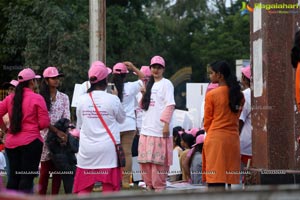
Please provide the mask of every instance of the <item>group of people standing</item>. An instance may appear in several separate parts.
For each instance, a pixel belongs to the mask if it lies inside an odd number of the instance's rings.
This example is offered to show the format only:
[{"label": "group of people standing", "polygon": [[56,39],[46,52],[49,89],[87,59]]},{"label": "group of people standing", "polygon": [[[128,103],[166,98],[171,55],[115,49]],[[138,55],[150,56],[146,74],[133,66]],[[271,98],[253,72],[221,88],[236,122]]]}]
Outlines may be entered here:
[{"label": "group of people standing", "polygon": [[[136,97],[140,94],[140,100],[139,104],[142,109],[142,123],[140,132],[139,151],[138,160],[141,166],[143,177],[149,189],[159,191],[165,189],[166,173],[157,173],[157,171],[168,172],[168,167],[172,162],[172,141],[170,135],[170,123],[175,105],[173,84],[168,80],[164,78],[165,62],[161,56],[154,56],[150,62],[149,70],[151,75],[146,76],[130,62],[117,63],[112,70],[100,61],[93,62],[88,72],[89,88],[86,93],[81,96],[76,109],[77,121],[76,127],[80,132],[78,139],[79,145],[77,157],[77,166],[75,176],[65,176],[59,173],[52,173],[52,194],[58,194],[61,180],[63,180],[65,193],[82,193],[91,192],[95,182],[102,182],[103,192],[118,191],[122,187],[128,187],[130,176],[131,168],[131,147],[133,138],[136,133]],[[32,180],[39,174],[38,194],[46,194],[47,190],[49,174],[58,170],[53,155],[47,141],[50,133],[55,134],[61,146],[67,146],[71,137],[77,137],[60,130],[55,124],[61,119],[70,119],[70,106],[68,96],[58,91],[59,81],[63,74],[59,73],[56,67],[47,67],[43,73],[43,79],[39,87],[37,79],[42,78],[29,68],[23,69],[18,75],[18,84],[15,88],[15,92],[7,96],[0,104],[0,122],[2,130],[6,133],[5,140],[5,149],[9,164],[7,189],[21,191],[27,193],[32,193],[34,189]],[[117,164],[117,156],[113,140],[122,144],[125,151],[126,165],[122,170]],[[126,82],[126,75],[129,70],[134,72],[141,80],[133,82]],[[108,84],[108,75],[113,72],[113,82],[115,86],[111,94],[106,92]],[[10,123],[9,127],[4,126],[2,117],[8,113]],[[98,110],[104,121],[99,121]],[[108,135],[107,128],[112,132],[112,137]],[[35,93],[39,89],[39,94]]]},{"label": "group of people standing", "polygon": [[[65,193],[71,193],[73,185],[73,175],[68,175],[59,174],[56,164],[51,157],[51,153],[48,146],[45,142],[50,131],[53,132],[61,144],[61,148],[68,145],[72,136],[58,129],[54,125],[59,119],[64,118],[70,120],[70,108],[69,99],[67,95],[57,90],[60,84],[59,78],[64,75],[59,73],[56,67],[47,67],[43,73],[43,79],[39,87],[37,79],[42,77],[35,74],[33,70],[29,68],[24,69],[18,73],[18,81],[10,82],[15,84],[10,84],[12,88],[11,92],[0,104],[0,118],[1,128],[5,134],[5,153],[7,157],[7,189],[21,191],[27,193],[31,193],[35,191],[33,179],[39,174],[38,194],[46,194],[48,185],[50,172],[58,172],[52,174],[52,194],[58,194],[62,178],[64,185]],[[39,90],[40,94],[35,93]]]},{"label": "group of people standing", "polygon": [[[163,77],[163,73],[165,69],[165,60],[160,56],[154,56],[150,62],[149,68],[151,75],[142,73],[130,62],[117,63],[112,70],[115,89],[112,90],[112,94],[105,92],[108,82],[107,77],[112,71],[99,61],[93,63],[89,71],[89,80],[91,85],[86,94],[82,95],[79,100],[76,111],[77,119],[77,126],[80,130],[80,139],[77,169],[74,182],[74,193],[86,193],[92,191],[95,182],[102,182],[103,192],[117,191],[121,188],[120,181],[123,188],[128,188],[129,186],[132,163],[131,147],[137,128],[135,111],[137,106],[136,103],[140,105],[142,116],[139,142],[138,147],[138,159],[143,178],[149,190],[154,190],[159,191],[165,189],[168,168],[172,162],[172,143],[170,135],[170,122],[175,105],[174,96],[174,89],[172,83]],[[122,170],[117,164],[117,155],[115,152],[113,140],[107,133],[106,125],[111,132],[116,142],[122,144],[125,152],[126,164]],[[126,82],[126,75],[130,69],[138,76],[140,80],[133,82]],[[104,121],[102,122],[96,111],[95,104]],[[142,96],[140,102],[137,102],[137,96]]]},{"label": "group of people standing", "polygon": [[[65,119],[70,120],[70,105],[68,96],[58,91],[60,78],[64,75],[59,73],[56,67],[48,67],[44,70],[42,83],[39,88],[37,79],[42,78],[28,67],[20,71],[16,80],[11,81],[9,85],[9,94],[0,104],[0,122],[1,134],[5,134],[5,155],[7,159],[7,189],[28,193],[34,193],[34,178],[39,174],[38,194],[46,194],[50,173],[57,170],[56,162],[53,158],[52,148],[45,143],[50,134],[55,134],[58,144],[64,149],[71,147],[74,154],[78,151],[76,168],[70,176],[52,173],[52,194],[58,194],[62,178],[66,193],[89,193],[96,182],[102,182],[104,192],[118,191],[122,187],[128,187],[130,173],[123,173],[131,170],[131,145],[137,129],[139,133],[138,156],[142,177],[146,184],[148,190],[160,191],[166,189],[166,179],[172,160],[173,140],[170,134],[172,127],[171,119],[175,106],[173,84],[162,76],[166,68],[164,59],[160,56],[154,56],[150,62],[149,69],[150,73],[147,77],[130,62],[117,63],[112,70],[100,61],[93,62],[88,73],[87,92],[81,96],[76,109],[78,132],[72,130],[62,131],[56,125],[58,120]],[[205,98],[203,128],[206,133],[205,140],[202,134],[197,137],[194,144],[187,142],[186,149],[190,148],[200,144],[199,149],[202,159],[202,181],[210,187],[223,187],[227,184],[240,184],[240,174],[234,172],[239,172],[242,166],[248,165],[252,155],[251,142],[251,112],[250,89],[251,71],[250,66],[242,69],[242,84],[245,90],[241,92],[241,86],[225,61],[217,61],[209,65],[208,70],[210,80],[212,84],[218,84],[215,88],[207,93]],[[300,91],[299,43],[300,31],[295,34],[294,46],[292,50],[292,63],[296,71],[295,93],[298,111],[300,106]],[[122,144],[125,150],[126,165],[122,170],[118,165],[117,156],[114,142]],[[135,72],[141,81],[129,83],[125,81],[128,70]],[[108,84],[108,76],[113,71],[113,82],[117,88],[112,90],[112,94],[106,92]],[[139,108],[134,106],[137,95]],[[108,128],[113,136],[107,133]],[[80,144],[76,148],[76,141]],[[72,128],[70,123],[67,128]]]},{"label": "group of people standing", "polygon": [[[58,194],[61,181],[63,179],[65,193],[90,193],[96,182],[102,182],[103,192],[119,191],[121,187],[128,188],[130,183],[132,164],[131,146],[137,130],[139,134],[138,151],[138,159],[143,180],[146,184],[148,190],[161,191],[165,189],[169,168],[173,160],[172,115],[175,107],[174,88],[171,82],[163,76],[166,67],[164,59],[160,56],[154,56],[151,60],[149,66],[143,66],[143,70],[138,70],[130,61],[116,63],[111,70],[102,61],[96,61],[92,63],[88,72],[89,83],[86,92],[80,96],[76,109],[77,122],[76,127],[78,131],[77,135],[69,129],[65,131],[56,126],[57,122],[62,119],[70,120],[70,105],[68,96],[58,90],[61,75],[55,67],[47,67],[43,73],[43,79],[39,87],[37,80],[42,77],[35,74],[33,70],[29,68],[23,69],[18,75],[18,84],[15,88],[15,92],[7,96],[0,104],[0,122],[2,130],[6,131],[5,144],[5,150],[8,158],[9,168],[7,189],[16,190],[28,193],[33,193],[33,180],[36,174],[31,172],[39,172],[38,194],[46,194],[48,185],[49,176],[51,172],[60,170],[57,166],[58,161],[54,159],[54,153],[49,141],[49,134],[54,134],[59,144],[57,148],[72,149],[71,153],[77,153],[77,160],[74,164],[74,169],[70,174],[52,173],[52,194]],[[243,94],[236,78],[231,72],[228,64],[222,60],[210,65],[208,69],[211,82],[219,86],[206,94],[205,100],[204,129],[206,133],[205,141],[203,133],[199,138],[195,136],[190,147],[201,146],[187,156],[191,156],[197,152],[202,154],[202,181],[211,186],[220,186],[239,183],[239,175],[226,173],[231,170],[235,171],[240,169],[240,153],[239,120],[240,115],[243,123],[240,125],[248,126],[246,120],[250,113],[244,112],[241,116],[242,109],[249,92]],[[121,143],[125,152],[126,164],[123,168],[119,167],[115,144]],[[127,82],[126,77],[130,70],[138,76],[139,80],[132,82]],[[111,89],[111,93],[107,92],[109,73],[112,73],[112,82],[115,87]],[[8,112],[9,126],[4,125],[3,118]],[[250,68],[244,71],[245,77],[249,79]],[[70,123],[66,128],[72,128]],[[39,88],[39,95],[35,92]],[[188,178],[192,175],[187,173]]]},{"label": "group of people standing", "polygon": [[[209,65],[208,72],[211,82],[208,86],[203,107],[204,113],[203,127],[199,128],[193,128],[189,130],[185,130],[180,127],[175,127],[173,131],[174,143],[174,151],[178,152],[180,166],[182,173],[182,177],[178,177],[180,180],[189,182],[192,184],[206,184],[210,188],[221,188],[225,189],[226,184],[228,185],[241,183],[243,178],[243,169],[251,164],[252,154],[252,138],[251,115],[251,92],[250,88],[251,72],[250,66],[243,67],[241,70],[241,86],[236,77],[231,73],[229,65],[223,61],[218,61]],[[197,152],[196,156],[192,155]]]}]

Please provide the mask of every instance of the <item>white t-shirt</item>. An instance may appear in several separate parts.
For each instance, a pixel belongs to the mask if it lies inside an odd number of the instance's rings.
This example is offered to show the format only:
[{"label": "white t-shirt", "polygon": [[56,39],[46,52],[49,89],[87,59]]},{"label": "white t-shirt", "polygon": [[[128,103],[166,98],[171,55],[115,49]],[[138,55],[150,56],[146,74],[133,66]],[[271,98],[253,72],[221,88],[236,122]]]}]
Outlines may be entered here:
[{"label": "white t-shirt", "polygon": [[[163,137],[162,133],[163,131],[164,122],[160,121],[161,116],[166,107],[171,105],[175,105],[174,94],[174,88],[171,82],[167,79],[164,78],[159,81],[154,83],[151,92],[151,96],[149,108],[147,111],[145,111],[143,116],[141,134],[144,135],[159,137]],[[170,122],[170,135],[172,135],[171,133],[173,129],[172,122]]]},{"label": "white t-shirt", "polygon": [[90,82],[88,81],[86,81],[82,83],[79,88],[78,93],[78,98],[83,95],[87,93],[87,91],[91,86]]},{"label": "white t-shirt", "polygon": [[142,117],[144,112],[142,108],[140,108],[139,103],[141,101],[142,97],[142,93],[140,91],[136,96],[137,103],[135,111],[136,113],[136,126],[140,133],[141,129],[142,123]]},{"label": "white t-shirt", "polygon": [[240,138],[240,150],[242,155],[247,155],[251,156],[252,154],[252,135],[251,116],[251,92],[250,88],[245,89],[243,92],[245,100],[245,103],[239,119],[243,121],[244,123],[241,133]]},{"label": "white t-shirt", "polygon": [[[92,102],[88,93],[81,96],[76,110],[77,120],[77,127],[80,131],[79,150],[77,157],[77,166],[81,168],[88,169],[95,169],[112,168],[117,167],[117,160],[115,146],[112,140],[97,115]],[[120,143],[120,133],[119,124],[125,120],[125,113],[122,105],[118,97],[114,95],[107,93],[104,91],[97,90],[92,92],[93,98],[97,107],[108,127],[112,133],[117,143]]]},{"label": "white t-shirt", "polygon": [[136,82],[128,82],[124,83],[123,98],[122,104],[125,112],[126,114],[126,118],[124,122],[120,124],[120,130],[121,132],[128,131],[136,130],[136,122],[135,109],[137,104],[136,95],[139,93],[142,86],[139,81],[134,81]]}]

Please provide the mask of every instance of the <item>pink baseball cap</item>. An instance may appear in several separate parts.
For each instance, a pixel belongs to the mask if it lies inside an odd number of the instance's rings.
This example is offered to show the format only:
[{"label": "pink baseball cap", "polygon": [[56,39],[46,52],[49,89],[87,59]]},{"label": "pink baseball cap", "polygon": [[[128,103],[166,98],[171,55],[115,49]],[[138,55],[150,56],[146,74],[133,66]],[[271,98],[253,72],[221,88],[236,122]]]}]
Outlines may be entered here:
[{"label": "pink baseball cap", "polygon": [[193,128],[184,132],[188,133],[186,134],[192,134],[195,138],[197,133],[200,129],[198,128]]},{"label": "pink baseball cap", "polygon": [[93,62],[88,72],[88,76],[90,80],[93,76],[94,77],[97,79],[89,82],[94,83],[95,83],[100,81],[106,78],[112,71],[110,68],[106,67],[104,63],[100,61],[97,61]]},{"label": "pink baseball cap", "polygon": [[[149,66],[142,66],[140,70],[146,77],[150,77],[152,75],[151,70]],[[135,71],[134,74],[136,75]]]},{"label": "pink baseball cap", "polygon": [[73,136],[79,138],[80,134],[80,131],[78,129],[74,128],[75,129],[72,129],[68,132]]},{"label": "pink baseball cap", "polygon": [[149,66],[142,66],[140,70],[145,76],[150,77],[152,75],[151,70]]},{"label": "pink baseball cap", "polygon": [[129,73],[129,71],[127,69],[126,65],[123,63],[120,62],[116,64],[113,66],[113,74],[122,74]]},{"label": "pink baseball cap", "polygon": [[191,146],[193,147],[199,144],[204,143],[205,135],[203,134],[201,134],[197,136],[196,139],[196,143],[193,145]]},{"label": "pink baseball cap", "polygon": [[160,56],[157,55],[155,56],[151,59],[150,66],[150,67],[155,64],[161,65],[161,66],[165,68],[165,63],[164,59]]},{"label": "pink baseball cap", "polygon": [[2,84],[2,88],[5,89],[7,89],[11,86],[16,87],[17,86],[19,82],[15,80],[11,80],[10,82],[5,82]]},{"label": "pink baseball cap", "polygon": [[18,80],[19,84],[20,82],[24,82],[32,79],[42,78],[41,77],[40,75],[36,75],[34,71],[33,70],[29,68],[24,68],[26,69],[21,70],[18,75]]},{"label": "pink baseball cap", "polygon": [[242,68],[241,70],[242,74],[248,78],[249,79],[251,79],[251,70],[250,65],[247,66]]},{"label": "pink baseball cap", "polygon": [[50,66],[46,68],[43,73],[43,77],[46,78],[61,77],[65,75],[63,74],[58,72],[58,69],[55,67]]},{"label": "pink baseball cap", "polygon": [[15,87],[18,87],[16,86],[20,83],[16,80],[12,80],[8,83]]}]

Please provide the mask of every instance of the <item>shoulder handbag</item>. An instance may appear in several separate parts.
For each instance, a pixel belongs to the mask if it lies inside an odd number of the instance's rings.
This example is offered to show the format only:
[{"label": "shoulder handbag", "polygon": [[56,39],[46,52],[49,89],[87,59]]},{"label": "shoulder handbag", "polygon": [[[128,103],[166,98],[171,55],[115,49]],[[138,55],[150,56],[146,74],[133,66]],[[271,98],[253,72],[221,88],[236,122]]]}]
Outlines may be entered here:
[{"label": "shoulder handbag", "polygon": [[123,148],[121,144],[116,144],[116,143],[115,139],[107,125],[99,111],[92,97],[92,92],[90,92],[89,95],[93,103],[96,112],[98,116],[98,117],[103,125],[107,132],[111,138],[115,146],[116,151],[117,155],[118,163],[118,167],[125,167],[126,162],[125,158],[125,154]]}]

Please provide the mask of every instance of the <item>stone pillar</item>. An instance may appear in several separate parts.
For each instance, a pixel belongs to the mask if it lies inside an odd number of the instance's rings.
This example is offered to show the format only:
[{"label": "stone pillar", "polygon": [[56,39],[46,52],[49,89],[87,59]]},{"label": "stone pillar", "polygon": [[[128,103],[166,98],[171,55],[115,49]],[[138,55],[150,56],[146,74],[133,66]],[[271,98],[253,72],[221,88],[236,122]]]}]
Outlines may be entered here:
[{"label": "stone pillar", "polygon": [[[295,169],[300,170],[300,147],[296,140],[299,136],[300,138],[300,113],[296,112],[293,113],[295,113],[294,117],[295,115],[295,135],[294,139],[295,143],[295,152],[294,156],[295,162]],[[293,16],[293,22],[292,20],[293,28],[293,33],[294,33],[299,30],[300,30],[300,13],[298,14]],[[294,89],[295,85],[294,86],[295,79],[295,71],[293,71],[293,84],[292,86]],[[295,97],[293,93],[293,97],[295,100]],[[299,8],[299,13],[300,11],[300,6]],[[292,35],[293,39],[294,39],[294,34],[293,37]]]},{"label": "stone pillar", "polygon": [[[252,87],[253,85],[252,96],[252,119],[253,133],[252,137],[253,157],[253,168],[270,170],[287,169],[296,169],[295,132],[295,124],[296,120],[294,108],[294,71],[291,65],[290,55],[295,31],[296,32],[299,15],[300,9],[274,9],[254,8],[251,18],[250,34],[251,36],[251,62],[253,78]],[[259,0],[252,0],[249,5],[255,7],[255,4],[261,3],[265,5],[269,4],[282,4],[283,1]],[[296,0],[286,0],[283,4],[297,4]]]}]

